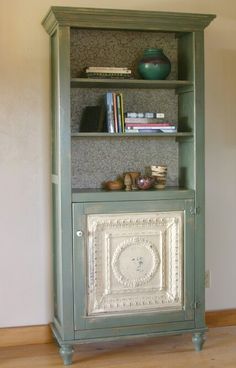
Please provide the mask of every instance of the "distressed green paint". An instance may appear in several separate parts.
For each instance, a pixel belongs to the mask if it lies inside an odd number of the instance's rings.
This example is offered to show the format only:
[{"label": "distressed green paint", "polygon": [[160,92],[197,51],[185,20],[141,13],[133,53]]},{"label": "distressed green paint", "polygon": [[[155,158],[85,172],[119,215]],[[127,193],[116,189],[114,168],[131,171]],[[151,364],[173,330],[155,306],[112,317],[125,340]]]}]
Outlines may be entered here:
[{"label": "distressed green paint", "polygon": [[71,207],[71,161],[70,122],[70,39],[70,31],[69,27],[59,27],[59,74],[58,78],[59,84],[59,103],[58,120],[60,132],[60,169],[61,173],[60,178],[61,206],[62,210],[61,223],[61,230],[60,228],[62,247],[61,251],[62,263],[62,272],[61,277],[63,288],[63,338],[66,339],[74,337],[73,314],[73,304],[68,302],[68,300],[73,300],[73,290],[72,286],[73,282],[72,267],[72,230]]},{"label": "distressed green paint", "polygon": [[178,114],[179,128],[182,131],[186,131],[190,132],[194,135],[188,139],[182,139],[179,143],[179,183],[180,187],[184,187],[195,190],[195,182],[194,178],[195,176],[194,172],[195,145],[194,134],[195,128],[194,111],[194,92],[188,92],[180,93],[178,97],[179,101],[179,109]]},{"label": "distressed green paint", "polygon": [[[179,323],[177,322],[166,325],[158,325],[158,331],[156,325],[146,325],[139,327],[133,326],[132,329],[130,327],[106,329],[84,330],[76,331],[74,340],[67,340],[66,343],[71,345],[76,344],[92,343],[100,341],[125,341],[130,340],[134,341],[136,339],[137,341],[144,338],[148,338],[166,335],[178,335],[186,333],[204,333],[207,329],[195,329],[193,321],[181,322],[182,328],[179,328]],[[52,331],[59,344],[62,345],[64,343],[54,325],[52,325]]]},{"label": "distressed green paint", "polygon": [[69,39],[70,31],[68,27],[59,27],[56,31],[52,38],[52,114],[52,124],[54,131],[53,138],[54,144],[52,164],[53,173],[53,206],[55,210],[54,219],[54,249],[55,258],[54,263],[55,307],[55,321],[59,327],[61,336],[65,339],[74,337],[73,318],[73,305],[66,301],[73,298],[72,281],[72,244],[71,240],[72,236],[71,229],[71,195],[70,132],[70,60]]},{"label": "distressed green paint", "polygon": [[[121,137],[126,139],[130,137],[136,137],[138,138],[136,133],[126,133],[128,134],[122,133],[102,133],[92,132],[90,133],[73,133],[72,132],[71,137],[76,138],[87,137],[91,138],[92,137],[107,137],[112,138]],[[188,132],[179,132],[175,133],[164,133],[166,134],[158,133],[154,133],[151,135],[160,139],[170,138],[179,139],[187,137],[192,137],[194,133]],[[137,135],[141,137],[145,136],[150,137],[150,133],[141,133]]]},{"label": "distressed green paint", "polygon": [[[74,230],[74,280],[75,312],[75,330],[84,329],[106,328],[127,326],[131,325],[133,326],[156,323],[166,323],[178,321],[194,320],[194,315],[192,305],[194,301],[194,276],[193,272],[194,254],[194,217],[191,213],[194,207],[194,200],[186,200],[144,201],[140,201],[134,202],[129,201],[125,202],[110,202],[80,203],[73,204]],[[86,316],[86,302],[87,298],[86,291],[86,282],[87,278],[86,259],[87,248],[86,244],[88,244],[86,228],[86,216],[90,214],[134,213],[157,212],[162,212],[175,211],[183,211],[184,215],[184,277],[185,281],[184,288],[184,302],[185,306],[183,310],[167,312],[151,311],[144,313],[135,313],[124,315],[114,315],[110,317],[100,315],[99,317],[91,316]],[[76,237],[77,230],[81,230],[84,235],[81,237]]]},{"label": "distressed green paint", "polygon": [[178,334],[187,333],[194,331],[194,321],[183,321],[179,322],[170,320],[169,322],[157,323],[148,324],[148,323],[136,326],[131,325],[124,327],[115,327],[103,329],[91,329],[76,331],[75,336],[76,339],[80,340],[87,339],[85,340],[95,341],[95,339],[106,340],[116,340],[128,338],[132,338],[132,339],[140,337],[142,338],[158,336]]},{"label": "distressed green paint", "polygon": [[177,188],[168,188],[164,190],[133,191],[129,192],[123,191],[107,191],[98,189],[92,190],[84,189],[73,189],[72,194],[72,202],[101,202],[128,201],[132,202],[143,201],[167,200],[174,199],[172,200],[189,199],[193,199],[195,195],[195,191]]},{"label": "distressed green paint", "polygon": [[194,81],[194,40],[193,33],[187,33],[178,38],[178,77],[181,81],[182,80]]},{"label": "distressed green paint", "polygon": [[166,12],[142,11],[115,9],[105,9],[83,8],[59,7],[52,7],[42,23],[49,34],[51,34],[58,25],[68,26],[82,28],[122,29],[147,30],[181,32],[191,32],[203,29],[215,18],[215,15],[207,14],[198,14],[182,13]]},{"label": "distressed green paint", "polygon": [[58,85],[57,81],[59,66],[58,68],[59,61],[57,53],[59,43],[58,40],[58,34],[56,31],[51,38],[51,81],[52,91],[51,95],[52,115],[52,127],[51,131],[52,151],[51,163],[52,173],[52,213],[52,223],[53,229],[52,233],[53,253],[53,268],[54,308],[54,322],[57,326],[59,333],[63,335],[63,313],[62,309],[63,301],[63,296],[61,274],[62,269],[61,252],[61,232],[60,234],[62,208],[60,206],[59,174],[60,169],[59,166],[59,158],[60,154],[59,145],[59,134],[58,103]]},{"label": "distressed green paint", "polygon": [[178,81],[174,80],[148,80],[150,81],[142,80],[118,80],[120,79],[114,80],[80,78],[71,78],[71,87],[74,88],[129,88],[134,89],[132,88],[147,89],[180,89],[184,87],[190,87],[194,85],[191,79],[181,80]]},{"label": "distressed green paint", "polygon": [[[72,344],[91,341],[117,339],[141,336],[153,336],[175,334],[190,332],[194,334],[194,342],[197,350],[201,349],[203,333],[206,329],[204,320],[205,304],[204,274],[205,269],[204,256],[204,37],[203,30],[215,17],[214,15],[144,11],[59,7],[52,7],[42,22],[46,30],[51,35],[52,75],[52,188],[54,218],[53,225],[54,281],[55,297],[54,320],[52,328],[57,340],[61,346],[61,353],[66,364],[71,363]],[[186,189],[177,188],[161,191],[143,191],[127,193],[125,191],[109,192],[98,190],[71,190],[71,139],[81,139],[83,135],[75,134],[71,137],[70,122],[71,118],[70,95],[70,88],[127,88],[132,94],[132,89],[174,89],[178,95],[179,132],[171,137],[179,143],[179,157],[180,185]],[[119,316],[112,318],[91,318],[86,315],[86,237],[77,237],[76,232],[81,228],[86,235],[86,215],[90,213],[103,213],[155,211],[162,210],[169,211],[178,209],[184,211],[185,228],[184,275],[185,309],[181,311],[139,314]],[[71,78],[70,71],[70,37],[71,27],[110,30],[138,30],[164,32],[173,32],[178,40],[178,81],[154,81],[132,80],[128,81],[94,80]],[[157,140],[163,137],[156,135]],[[94,134],[93,139],[98,135]]]},{"label": "distressed green paint", "polygon": [[205,127],[204,116],[204,33],[200,31],[195,33],[195,51],[196,55],[195,68],[195,159],[194,163],[195,167],[195,173],[196,203],[197,213],[195,223],[195,240],[196,244],[195,249],[195,272],[196,276],[195,280],[196,300],[199,304],[199,308],[196,309],[196,327],[201,329],[205,324],[205,313],[204,315],[205,307],[205,157],[205,133],[204,125]]}]

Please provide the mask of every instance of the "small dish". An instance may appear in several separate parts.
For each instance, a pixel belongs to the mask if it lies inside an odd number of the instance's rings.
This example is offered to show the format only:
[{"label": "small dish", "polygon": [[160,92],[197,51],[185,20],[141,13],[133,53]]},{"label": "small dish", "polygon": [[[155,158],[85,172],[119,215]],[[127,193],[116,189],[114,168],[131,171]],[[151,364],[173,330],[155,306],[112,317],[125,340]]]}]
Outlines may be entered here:
[{"label": "small dish", "polygon": [[151,176],[139,176],[136,180],[136,184],[138,188],[142,190],[146,190],[152,188],[153,184],[154,186],[155,179]]},{"label": "small dish", "polygon": [[109,190],[121,190],[123,188],[123,184],[122,181],[116,180],[112,181],[107,181],[105,184],[105,188]]}]

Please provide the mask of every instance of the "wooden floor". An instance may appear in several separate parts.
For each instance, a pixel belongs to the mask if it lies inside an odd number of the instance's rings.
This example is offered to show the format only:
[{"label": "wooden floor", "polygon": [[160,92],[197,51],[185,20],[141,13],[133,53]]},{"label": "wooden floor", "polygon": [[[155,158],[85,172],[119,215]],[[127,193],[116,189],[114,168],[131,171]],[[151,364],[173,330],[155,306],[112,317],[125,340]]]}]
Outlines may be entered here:
[{"label": "wooden floor", "polygon": [[[193,350],[193,346],[191,342],[191,335],[171,336],[161,337],[136,341],[122,342],[111,342],[104,344],[90,344],[77,346],[73,358],[73,365],[70,367],[91,368],[127,368],[209,368],[236,368],[236,326],[231,327],[213,328],[209,330],[203,351],[198,353]],[[45,368],[64,367],[58,353],[58,347],[53,343],[41,345],[32,345],[4,348],[0,348],[0,368]]]}]

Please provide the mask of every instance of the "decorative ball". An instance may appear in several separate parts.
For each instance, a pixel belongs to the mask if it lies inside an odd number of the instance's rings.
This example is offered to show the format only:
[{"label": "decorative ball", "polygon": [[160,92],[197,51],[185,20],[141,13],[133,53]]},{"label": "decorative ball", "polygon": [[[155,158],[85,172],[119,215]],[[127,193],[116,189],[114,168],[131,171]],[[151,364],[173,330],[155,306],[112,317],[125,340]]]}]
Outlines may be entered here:
[{"label": "decorative ball", "polygon": [[155,180],[153,177],[149,176],[139,176],[136,180],[136,184],[139,189],[144,190],[150,189],[154,184]]}]

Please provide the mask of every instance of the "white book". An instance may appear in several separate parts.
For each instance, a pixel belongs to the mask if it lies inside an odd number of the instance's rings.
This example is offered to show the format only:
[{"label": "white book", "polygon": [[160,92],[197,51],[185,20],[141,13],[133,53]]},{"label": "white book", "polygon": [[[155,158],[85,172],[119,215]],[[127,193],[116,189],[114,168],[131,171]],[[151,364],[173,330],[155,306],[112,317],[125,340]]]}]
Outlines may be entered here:
[{"label": "white book", "polygon": [[87,67],[86,70],[87,73],[118,73],[127,74],[131,74],[131,70],[127,68],[117,67]]}]

